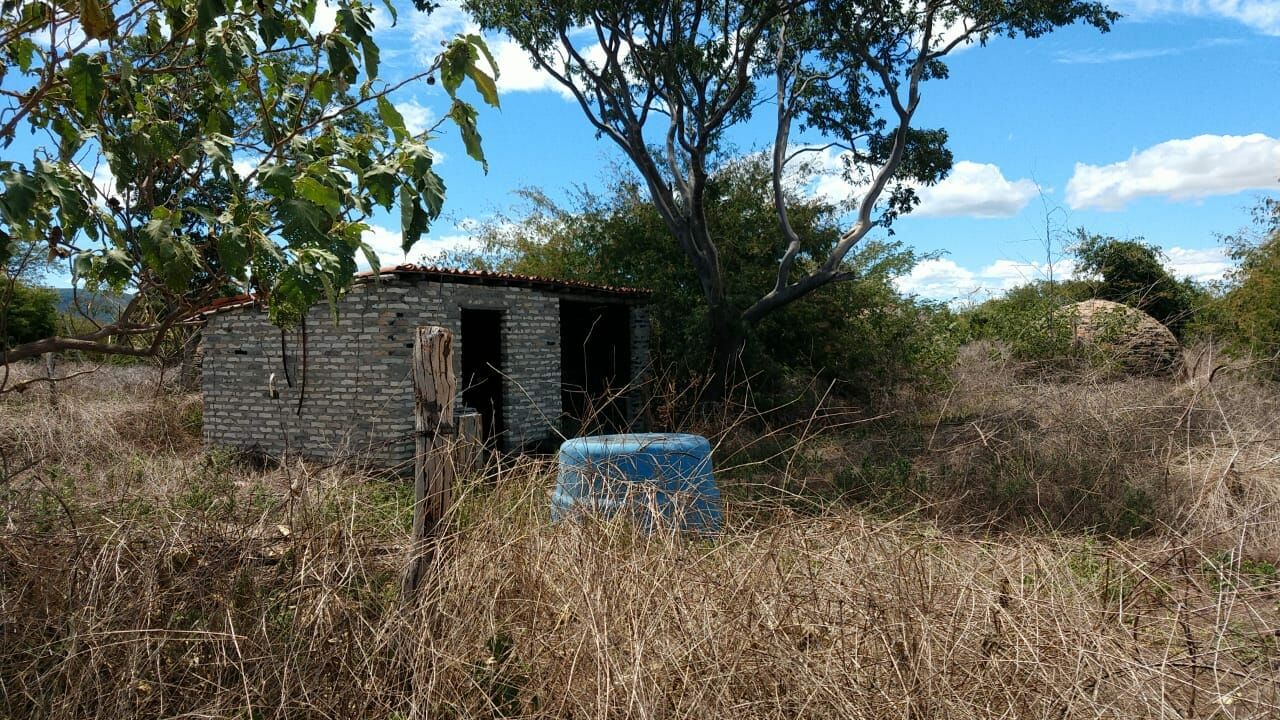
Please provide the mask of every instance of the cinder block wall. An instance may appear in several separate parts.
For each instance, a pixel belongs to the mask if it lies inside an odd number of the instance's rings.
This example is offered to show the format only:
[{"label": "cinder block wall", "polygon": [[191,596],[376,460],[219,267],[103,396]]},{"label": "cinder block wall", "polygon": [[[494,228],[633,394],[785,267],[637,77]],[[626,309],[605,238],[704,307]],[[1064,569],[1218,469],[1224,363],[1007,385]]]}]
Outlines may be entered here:
[{"label": "cinder block wall", "polygon": [[[438,324],[455,332],[455,370],[461,379],[461,308],[502,310],[504,405],[508,448],[517,448],[553,436],[561,411],[559,302],[574,295],[527,288],[383,278],[380,283],[358,283],[340,302],[336,328],[326,304],[313,307],[305,322],[305,368],[302,326],[286,331],[282,350],[281,330],[269,323],[266,313],[248,307],[211,314],[204,335],[204,435],[207,445],[260,450],[271,455],[294,453],[312,457],[335,458],[361,453],[379,466],[392,467],[411,462],[414,449],[412,383],[409,368],[416,326]],[[633,372],[639,372],[648,361],[648,316],[633,306],[632,346]],[[279,398],[269,398],[268,379],[274,372]],[[286,382],[285,367],[294,385]]]}]

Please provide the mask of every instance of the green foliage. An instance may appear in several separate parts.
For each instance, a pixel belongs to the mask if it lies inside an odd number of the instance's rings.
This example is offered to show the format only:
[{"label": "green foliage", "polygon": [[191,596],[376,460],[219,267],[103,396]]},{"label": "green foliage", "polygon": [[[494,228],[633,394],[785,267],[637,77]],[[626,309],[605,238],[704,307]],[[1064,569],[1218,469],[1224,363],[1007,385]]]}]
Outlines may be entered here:
[{"label": "green foliage", "polygon": [[[516,645],[512,636],[504,631],[499,631],[485,642],[489,656],[484,660],[473,665],[472,674],[474,682],[484,695],[486,706],[482,711],[483,715],[494,718],[522,717],[524,709],[520,696],[522,688],[528,683],[528,677],[518,672],[518,663],[514,653]],[[538,703],[535,697],[530,709],[536,711]]]},{"label": "green foliage", "polygon": [[1139,238],[1124,240],[1088,233],[1082,228],[1076,231],[1077,244],[1072,251],[1079,261],[1078,270],[1083,275],[1101,277],[1092,282],[1094,297],[1122,303],[1143,311],[1160,321],[1181,339],[1205,294],[1189,280],[1178,280],[1171,275],[1161,262],[1161,250]]},{"label": "green foliage", "polygon": [[51,336],[58,330],[58,294],[51,290],[29,286],[19,281],[3,283],[4,291],[0,296],[0,326],[5,349]]},{"label": "green foliage", "polygon": [[960,313],[962,336],[967,340],[997,340],[1004,344],[1016,359],[1027,361],[1044,361],[1070,357],[1073,352],[1073,340],[1072,317],[1064,311],[1064,306],[1090,297],[1093,289],[1087,282],[1073,280],[1062,282],[1036,281],[1013,289],[1002,295]]},{"label": "green foliage", "polygon": [[1280,200],[1268,199],[1258,204],[1253,213],[1254,226],[1223,238],[1238,266],[1228,279],[1227,290],[1217,307],[1214,326],[1231,344],[1237,352],[1267,362],[1274,376],[1280,379]]},{"label": "green foliage", "polygon": [[[981,45],[996,37],[1038,37],[1066,24],[1085,23],[1105,32],[1119,16],[1098,2],[992,2],[968,0],[907,4],[894,0],[852,3],[823,0],[789,3],[766,0],[700,2],[637,0],[560,0],[535,4],[520,0],[466,0],[463,4],[483,27],[505,32],[575,96],[597,135],[619,145],[642,178],[645,197],[697,276],[706,328],[713,341],[715,375],[724,375],[749,329],[798,300],[846,278],[845,264],[860,264],[852,254],[875,227],[885,228],[918,202],[911,186],[938,182],[953,165],[944,128],[918,128],[917,112],[925,84],[948,77],[947,54],[966,43]],[[767,240],[749,249],[760,256],[749,265],[772,280],[764,283],[738,280],[733,255],[749,247],[740,237],[718,231],[711,217],[731,135],[741,130],[758,131],[772,158],[765,180],[754,186],[762,205],[773,207],[751,233]],[[819,237],[806,234],[803,201],[785,191],[795,159],[793,130],[841,149],[849,186],[860,188],[847,205],[860,211],[836,225],[823,222]],[[583,36],[601,52],[582,52]],[[835,230],[842,242],[828,242],[827,231]]]},{"label": "green foliage", "polygon": [[[377,265],[375,253],[363,240],[364,219],[376,209],[400,206],[406,246],[412,245],[440,214],[445,185],[434,169],[426,135],[411,135],[386,97],[392,88],[379,78],[379,52],[373,36],[375,7],[365,0],[337,0],[334,28],[316,28],[316,0],[168,0],[162,3],[29,3],[0,17],[4,84],[25,89],[5,94],[0,139],[7,147],[21,132],[52,136],[57,147],[37,147],[29,162],[0,161],[0,254],[7,258],[32,245],[70,262],[76,279],[90,287],[130,288],[147,299],[130,323],[163,329],[232,284],[269,298],[272,320],[288,324],[321,298],[331,302],[349,285],[359,256]],[[497,106],[494,79],[478,62],[493,62],[477,35],[451,41],[434,64],[406,82],[430,78],[438,69],[453,102],[448,116],[459,126],[471,155],[483,163],[474,109],[457,95],[462,76],[469,79],[486,103]]]},{"label": "green foliage", "polygon": [[[500,218],[479,229],[484,244],[478,251],[446,254],[436,260],[442,263],[650,289],[654,350],[662,364],[678,368],[684,377],[706,375],[714,349],[700,278],[670,237],[657,210],[643,196],[640,184],[629,177],[615,177],[604,196],[580,190],[571,209],[560,207],[539,190],[524,192],[532,208],[520,218]],[[900,296],[891,281],[912,268],[917,257],[894,242],[869,242],[844,265],[850,279],[823,288],[769,316],[754,328],[741,328],[750,337],[742,361],[758,390],[776,387],[789,373],[819,374],[849,382],[866,393],[901,380],[938,376],[954,353],[947,309]],[[712,232],[722,239],[719,258],[724,270],[726,297],[731,308],[742,308],[772,284],[777,272],[769,251],[776,243],[776,216],[759,188],[768,182],[768,168],[757,158],[726,165],[708,184],[706,218]],[[824,254],[839,238],[835,209],[815,199],[793,199],[792,221],[808,241],[802,263]]]}]

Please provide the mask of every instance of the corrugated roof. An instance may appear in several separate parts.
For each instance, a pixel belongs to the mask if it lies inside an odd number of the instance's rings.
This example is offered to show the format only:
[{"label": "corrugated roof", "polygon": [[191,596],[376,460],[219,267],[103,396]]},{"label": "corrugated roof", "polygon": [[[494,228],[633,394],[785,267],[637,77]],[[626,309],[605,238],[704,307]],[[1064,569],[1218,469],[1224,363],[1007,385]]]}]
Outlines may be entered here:
[{"label": "corrugated roof", "polygon": [[[526,287],[551,291],[626,298],[639,301],[653,294],[649,290],[614,286],[571,280],[563,280],[511,273],[474,270],[465,270],[408,264],[380,268],[378,277],[399,277],[421,279],[434,281],[512,287]],[[216,300],[196,313],[196,317],[250,306],[256,304],[256,297],[248,295],[239,295]],[[356,282],[371,280],[374,276],[373,271],[363,271],[355,275]]]},{"label": "corrugated roof", "polygon": [[[408,264],[381,268],[378,275],[409,276],[444,282],[458,282],[502,286],[530,287],[554,291],[573,292],[642,298],[651,295],[651,290],[614,286],[574,280],[565,280],[502,272],[475,270],[467,270]],[[370,270],[356,274],[356,278],[366,278],[374,276]]]}]

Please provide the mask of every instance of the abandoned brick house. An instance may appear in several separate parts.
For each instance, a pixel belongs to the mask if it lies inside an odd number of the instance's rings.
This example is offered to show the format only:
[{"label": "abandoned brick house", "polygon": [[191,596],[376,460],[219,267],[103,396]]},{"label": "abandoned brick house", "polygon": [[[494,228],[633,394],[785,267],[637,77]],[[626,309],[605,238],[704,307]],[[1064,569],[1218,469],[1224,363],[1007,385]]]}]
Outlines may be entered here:
[{"label": "abandoned brick house", "polygon": [[315,458],[339,458],[358,454],[376,464],[394,467],[412,460],[414,449],[413,389],[410,368],[416,326],[441,325],[454,332],[454,361],[460,396],[458,405],[481,413],[487,441],[504,450],[539,446],[559,437],[560,431],[591,430],[617,430],[632,424],[639,410],[638,383],[647,366],[649,333],[646,291],[499,273],[463,271],[406,265],[362,275],[339,303],[336,326],[325,303],[312,308],[304,323],[284,331],[270,323],[265,310],[251,300],[232,301],[206,311],[202,371],[205,440],[208,445],[256,451],[273,457],[292,453]]}]

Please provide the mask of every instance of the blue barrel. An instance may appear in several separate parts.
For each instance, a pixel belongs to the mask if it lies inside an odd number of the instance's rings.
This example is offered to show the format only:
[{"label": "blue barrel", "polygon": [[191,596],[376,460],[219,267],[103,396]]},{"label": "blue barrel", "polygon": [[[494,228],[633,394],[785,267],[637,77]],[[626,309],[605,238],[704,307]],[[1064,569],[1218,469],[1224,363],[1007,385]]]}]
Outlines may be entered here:
[{"label": "blue barrel", "polygon": [[703,533],[717,533],[722,523],[720,495],[714,479],[710,445],[706,438],[690,434],[645,433],[581,437],[568,440],[560,447],[558,481],[552,496],[552,519],[557,521],[581,512],[593,512],[608,516],[627,513],[648,531],[660,524]]}]

